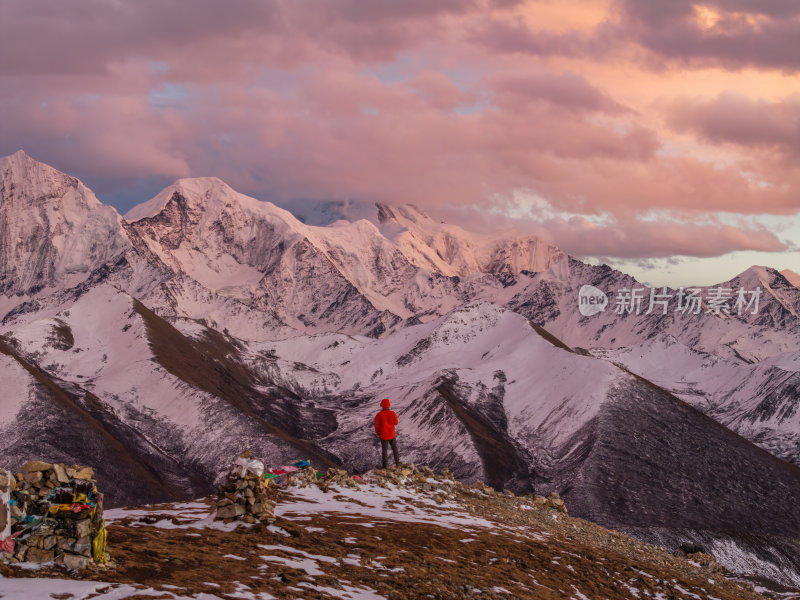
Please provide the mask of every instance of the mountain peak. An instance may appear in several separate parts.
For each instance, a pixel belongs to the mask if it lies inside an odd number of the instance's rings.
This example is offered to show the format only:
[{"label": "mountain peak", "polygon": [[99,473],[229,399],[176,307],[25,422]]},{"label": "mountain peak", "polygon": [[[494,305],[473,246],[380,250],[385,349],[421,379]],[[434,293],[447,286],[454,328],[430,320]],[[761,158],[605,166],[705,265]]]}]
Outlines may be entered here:
[{"label": "mountain peak", "polygon": [[14,163],[18,164],[30,161],[37,162],[23,150],[21,149],[13,153],[6,156],[0,157],[0,162]]},{"label": "mountain peak", "polygon": [[777,272],[774,268],[761,265],[752,265],[728,281],[719,283],[719,285],[728,284],[735,281],[741,284],[762,284],[768,287],[772,279]]},{"label": "mountain peak", "polygon": [[213,177],[197,177],[181,178],[175,181],[170,187],[195,192],[202,191],[206,191],[210,189],[233,189],[228,184],[219,178],[211,176]]},{"label": "mountain peak", "polygon": [[749,285],[754,286],[759,285],[766,289],[781,288],[785,288],[784,280],[790,284],[790,289],[800,287],[800,274],[788,269],[780,271],[772,267],[756,265],[753,265],[733,278],[728,282],[722,282],[728,284],[734,281],[741,285]]},{"label": "mountain peak", "polygon": [[26,153],[24,150],[21,149],[7,156],[0,157],[0,165],[4,166],[7,169],[27,169],[33,167],[39,167],[58,172],[57,170],[50,166],[35,159]]},{"label": "mountain peak", "polygon": [[785,269],[779,272],[790,284],[796,287],[800,287],[800,274],[796,273],[796,272],[789,269]]},{"label": "mountain peak", "polygon": [[[4,185],[6,192],[4,196],[30,196],[39,197],[49,195],[55,190],[62,192],[69,187],[77,187],[80,183],[77,179],[31,157],[21,149],[13,154],[0,158],[0,180]],[[11,194],[15,189],[17,194]]]},{"label": "mountain peak", "polygon": [[416,223],[421,220],[426,220],[430,221],[431,217],[415,205],[411,204],[404,204],[391,206],[383,203],[374,203],[377,210],[377,219],[379,224],[382,225],[392,220],[402,225],[407,222]]},{"label": "mountain peak", "polygon": [[13,153],[4,157],[0,160],[8,159],[15,160],[21,160],[30,159],[31,157],[25,153],[24,149],[20,149]]},{"label": "mountain peak", "polygon": [[176,193],[191,203],[207,203],[214,198],[239,196],[239,194],[224,181],[216,177],[197,177],[195,178],[181,178],[168,186],[153,198],[132,208],[124,216],[127,221],[131,222],[150,217],[154,217],[163,210]]},{"label": "mountain peak", "polygon": [[397,244],[410,261],[420,267],[431,268],[446,275],[463,277],[474,273],[517,274],[522,271],[542,272],[565,256],[560,249],[538,237],[517,232],[497,234],[486,234],[471,232],[456,225],[436,221],[415,205],[409,204],[390,206],[376,203],[379,227],[382,234]]},{"label": "mountain peak", "polygon": [[4,239],[0,241],[0,291],[6,295],[34,293],[44,288],[70,287],[84,280],[95,269],[117,256],[127,248],[129,242],[120,229],[119,216],[114,208],[104,205],[79,180],[34,159],[21,150],[0,160],[0,218],[6,225]]}]

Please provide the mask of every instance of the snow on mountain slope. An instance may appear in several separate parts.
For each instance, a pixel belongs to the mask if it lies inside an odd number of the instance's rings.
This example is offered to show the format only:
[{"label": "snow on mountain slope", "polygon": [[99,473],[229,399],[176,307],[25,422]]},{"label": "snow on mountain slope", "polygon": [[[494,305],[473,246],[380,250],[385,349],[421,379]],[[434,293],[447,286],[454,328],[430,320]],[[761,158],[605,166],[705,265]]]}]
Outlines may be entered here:
[{"label": "snow on mountain slope", "polygon": [[[359,448],[371,446],[374,435],[371,428],[376,398],[390,397],[402,419],[403,458],[448,467],[466,478],[487,477],[499,484],[509,484],[516,476],[519,490],[530,486],[531,451],[547,463],[546,453],[569,438],[596,412],[619,371],[607,363],[556,349],[520,316],[491,304],[479,302],[462,307],[431,323],[406,328],[380,341],[336,335],[297,338],[250,346],[253,368],[267,373],[268,377],[337,411],[337,431],[319,442],[334,449],[346,464],[363,469],[374,463],[374,456],[365,455]],[[504,464],[505,475],[492,472],[493,456],[481,456],[485,448],[475,442],[459,411],[475,413],[465,418],[487,422],[479,425],[503,440],[501,454],[515,465]],[[451,404],[442,396],[442,387],[458,389],[467,405]]]},{"label": "snow on mountain slope", "polygon": [[[254,262],[252,244],[277,243],[267,238],[262,242],[259,235],[257,218],[253,218],[254,209],[261,208],[254,199],[239,195],[217,178],[181,179],[149,201],[134,208],[125,215],[126,220],[140,223],[134,226],[154,253],[171,269],[184,272],[213,292],[229,295],[247,297],[264,275],[248,263]],[[277,224],[288,230],[288,223],[267,213],[266,217],[273,230]],[[282,237],[285,231],[278,230],[277,237]]]},{"label": "snow on mountain slope", "polygon": [[[519,315],[489,303],[479,302],[461,307],[433,322],[403,329],[385,340],[375,340],[331,337],[301,338],[266,344],[267,350],[285,360],[302,362],[320,371],[334,372],[337,390],[355,390],[375,397],[414,387],[423,382],[433,382],[454,371],[475,386],[483,379],[485,386],[506,380],[503,404],[514,428],[523,422],[546,425],[547,421],[561,419],[558,427],[549,428],[550,443],[559,444],[569,437],[594,414],[608,387],[612,385],[619,371],[609,364],[556,348],[542,337]],[[405,411],[404,403],[398,409]]]},{"label": "snow on mountain slope", "polygon": [[559,249],[543,240],[511,231],[493,234],[481,234],[467,231],[459,226],[437,222],[415,205],[407,204],[392,206],[361,201],[319,201],[299,199],[288,201],[284,206],[305,223],[325,227],[341,220],[352,222],[365,219],[377,226],[385,237],[395,243],[408,260],[416,266],[449,276],[465,277],[477,273],[492,273],[500,275],[516,274],[522,271],[543,271],[565,255]]},{"label": "snow on mountain slope", "polygon": [[[294,446],[292,436],[285,434],[269,406],[254,408],[246,402],[269,404],[269,391],[248,380],[229,392],[221,378],[226,378],[224,338],[194,342],[183,339],[166,323],[129,296],[109,285],[95,287],[55,318],[31,322],[5,334],[15,352],[49,381],[44,387],[29,379],[28,393],[15,396],[15,406],[4,407],[15,418],[4,431],[3,457],[10,462],[23,461],[30,451],[45,459],[81,463],[97,465],[98,476],[108,490],[111,504],[120,502],[123,497],[134,497],[142,501],[185,494],[189,490],[209,490],[229,459],[245,442],[266,455],[290,457],[298,453],[311,454],[309,445]],[[152,482],[133,492],[119,480],[143,478],[134,472],[128,474],[123,465],[100,461],[76,439],[69,445],[63,435],[72,433],[62,412],[50,405],[54,398],[62,404],[90,402],[95,415],[88,423],[102,439],[112,435],[123,445],[118,450],[138,464],[169,463],[159,467],[171,481],[160,489]],[[37,421],[45,431],[35,427],[14,427],[11,423],[28,423],[34,405],[44,416]],[[75,425],[77,437],[86,425],[85,411],[78,410],[81,421]],[[14,377],[15,370],[3,370],[3,377]],[[65,419],[65,428],[53,426],[61,419]],[[27,395],[31,401],[19,403]]]},{"label": "snow on mountain slope", "polygon": [[[14,369],[3,369],[0,378],[3,387],[19,394],[16,398],[2,403],[10,418],[0,426],[0,452],[7,467],[16,468],[34,456],[70,464],[91,464],[107,486],[107,498],[112,505],[128,498],[135,498],[139,501],[156,498],[182,498],[190,489],[200,493],[208,489],[208,484],[181,468],[173,458],[168,456],[134,427],[126,423],[108,406],[87,390],[70,382],[49,374],[2,340],[0,344],[0,353],[18,364]],[[19,398],[26,400],[18,404]]]},{"label": "snow on mountain slope", "polygon": [[[109,284],[89,290],[72,308],[46,321],[29,323],[16,334],[17,353],[61,391],[36,389],[34,400],[16,415],[17,422],[30,422],[30,411],[53,416],[81,434],[64,440],[63,431],[39,416],[30,438],[28,428],[4,429],[6,460],[20,460],[35,447],[42,458],[85,461],[93,455],[113,457],[99,465],[98,474],[115,504],[121,496],[148,497],[177,488],[189,490],[209,484],[245,445],[278,465],[294,457],[310,457],[319,465],[341,463],[360,470],[375,466],[378,454],[371,428],[378,398],[389,396],[401,418],[400,445],[403,458],[438,467],[448,466],[467,480],[484,478],[497,487],[559,489],[574,504],[576,513],[613,526],[697,527],[704,522],[710,530],[794,534],[786,504],[800,489],[798,473],[652,385],[639,380],[607,361],[573,352],[514,312],[481,301],[465,306],[433,322],[408,327],[382,339],[330,334],[247,345],[184,318],[171,325]],[[105,449],[79,424],[54,411],[51,400],[60,393],[92,413],[92,425],[111,448]],[[167,481],[157,482],[140,472],[145,465],[157,466]],[[118,483],[125,475],[141,486],[135,490]]]},{"label": "snow on mountain slope", "polygon": [[298,330],[285,324],[277,313],[270,307],[259,308],[239,299],[214,293],[183,273],[171,273],[158,285],[139,294],[132,294],[158,315],[171,320],[178,319],[200,320],[213,329],[224,332],[243,340],[279,339],[299,334]]},{"label": "snow on mountain slope", "polygon": [[133,228],[156,256],[173,270],[184,273],[219,295],[232,296],[260,309],[271,308],[288,324],[299,329],[381,333],[405,318],[452,308],[459,299],[453,297],[454,284],[439,275],[417,269],[369,222],[341,223],[325,228],[306,226],[281,208],[237,193],[217,179],[179,180],[152,200],[128,213]]},{"label": "snow on mountain slope", "polygon": [[776,329],[788,329],[796,331],[800,317],[800,290],[789,282],[782,274],[771,268],[763,266],[752,266],[729,281],[721,283],[713,287],[719,287],[736,291],[741,289],[748,290],[762,289],[758,311],[746,310],[742,311],[742,319],[751,324]]},{"label": "snow on mountain slope", "polygon": [[377,220],[382,233],[396,244],[406,257],[418,267],[430,269],[445,275],[462,277],[477,273],[491,273],[497,275],[515,275],[524,270],[534,272],[543,271],[564,257],[564,253],[553,245],[533,236],[524,236],[510,232],[495,234],[479,234],[467,232],[460,227],[436,222],[414,205],[389,206],[377,204]]},{"label": "snow on mountain slope", "polygon": [[[657,303],[649,313],[650,291],[633,278],[607,266],[592,266],[568,257],[541,273],[521,275],[502,291],[478,292],[480,296],[500,302],[546,328],[569,345],[584,348],[616,348],[633,345],[661,334],[669,334],[692,348],[742,362],[751,362],[786,352],[800,350],[800,290],[789,286],[784,278],[772,269],[754,266],[728,282],[700,289],[700,296],[705,297],[713,287],[752,290],[760,286],[762,290],[758,312],[753,315],[744,310],[742,315],[709,312],[706,303],[698,314],[678,312],[677,290],[665,290],[671,299],[666,311]],[[592,285],[608,296],[608,304],[604,312],[584,317],[579,311],[578,296],[583,285]],[[640,288],[642,297],[639,314],[635,310],[618,312],[616,307],[620,291]],[[664,289],[655,289],[655,293],[662,294]]]},{"label": "snow on mountain slope", "polygon": [[[155,255],[175,271],[183,272],[217,294],[233,296],[258,307],[272,306],[286,323],[301,330],[322,331],[367,332],[366,323],[378,334],[397,325],[401,319],[426,320],[445,313],[467,300],[474,287],[496,287],[496,282],[485,274],[508,276],[524,270],[540,271],[564,257],[560,250],[533,237],[512,237],[471,234],[455,226],[439,224],[415,207],[376,206],[376,224],[364,219],[351,222],[339,220],[326,227],[308,226],[274,205],[239,194],[214,177],[178,181],[150,201],[131,210],[125,217]],[[343,314],[360,327],[348,327],[336,316]],[[458,278],[472,276],[468,284],[461,284]],[[307,307],[310,312],[298,314],[297,307]]]},{"label": "snow on mountain slope", "polygon": [[715,355],[691,349],[670,336],[661,336],[641,344],[616,350],[595,350],[593,354],[613,361],[669,390],[746,438],[777,456],[800,466],[800,414],[798,410],[800,386],[800,353],[796,352],[769,357],[755,364],[744,364],[723,359]]},{"label": "snow on mountain slope", "polygon": [[92,271],[123,253],[130,246],[121,227],[121,219],[114,209],[99,202],[91,191],[77,180],[32,159],[20,150],[13,155],[0,158],[0,292],[5,296],[21,296],[33,294],[44,288],[61,288],[70,287],[85,279]]},{"label": "snow on mountain slope", "polygon": [[796,287],[800,287],[800,274],[797,273],[789,269],[785,269],[779,272],[783,275],[789,283]]},{"label": "snow on mountain slope", "polygon": [[34,392],[32,388],[34,383],[28,372],[11,356],[4,354],[0,354],[0,380],[2,384],[3,394],[0,403],[0,427],[4,429],[13,428],[17,425],[16,417],[23,408],[27,406]]}]

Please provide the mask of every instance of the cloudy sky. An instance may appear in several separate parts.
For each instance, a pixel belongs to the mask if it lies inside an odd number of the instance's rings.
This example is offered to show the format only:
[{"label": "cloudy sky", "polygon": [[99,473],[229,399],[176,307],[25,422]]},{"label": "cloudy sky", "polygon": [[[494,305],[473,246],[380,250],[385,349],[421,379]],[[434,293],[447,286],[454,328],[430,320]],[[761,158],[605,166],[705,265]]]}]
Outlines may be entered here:
[{"label": "cloudy sky", "polygon": [[652,284],[713,284],[757,263],[800,271],[800,79],[800,3],[795,0],[545,0],[279,0],[1,0],[0,5],[0,155],[20,150],[82,179],[104,200],[123,212],[179,177],[215,175],[240,191],[279,204],[300,200],[413,202],[438,218],[475,228],[510,227],[546,236],[571,254],[611,263]]}]

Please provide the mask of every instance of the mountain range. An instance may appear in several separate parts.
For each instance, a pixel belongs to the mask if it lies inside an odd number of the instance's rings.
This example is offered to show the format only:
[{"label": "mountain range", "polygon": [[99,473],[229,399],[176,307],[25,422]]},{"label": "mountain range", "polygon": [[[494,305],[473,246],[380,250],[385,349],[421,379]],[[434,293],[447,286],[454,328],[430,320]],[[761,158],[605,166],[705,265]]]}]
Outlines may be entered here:
[{"label": "mountain range", "polygon": [[[538,238],[516,234],[478,234],[433,220],[416,206],[375,205],[359,219],[315,226],[272,204],[241,195],[217,178],[182,179],[121,217],[79,181],[19,152],[0,160],[0,377],[3,386],[0,455],[11,468],[31,458],[93,465],[110,505],[179,500],[208,494],[231,461],[244,448],[274,464],[305,457],[320,467],[342,465],[357,471],[375,467],[378,456],[371,420],[380,399],[388,396],[400,418],[399,443],[403,460],[451,470],[463,481],[483,479],[499,489],[561,493],[573,514],[669,547],[700,540],[732,571],[800,588],[800,521],[796,507],[800,492],[800,293],[796,274],[755,266],[729,281],[697,291],[707,299],[717,289],[761,291],[757,310],[714,311],[707,300],[696,313],[667,310],[618,311],[624,291],[646,287],[612,267],[586,264]],[[577,301],[585,285],[612,296],[605,311],[584,317]],[[657,290],[676,303],[684,290]]]}]

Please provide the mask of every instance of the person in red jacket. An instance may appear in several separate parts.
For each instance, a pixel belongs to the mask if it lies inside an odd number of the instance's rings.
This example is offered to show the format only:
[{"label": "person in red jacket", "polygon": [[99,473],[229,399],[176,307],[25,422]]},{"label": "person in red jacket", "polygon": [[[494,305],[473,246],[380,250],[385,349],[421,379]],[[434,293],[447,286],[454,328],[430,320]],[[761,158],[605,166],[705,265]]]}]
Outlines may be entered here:
[{"label": "person in red jacket", "polygon": [[388,455],[388,447],[391,446],[394,457],[395,465],[400,465],[399,454],[396,441],[396,431],[395,427],[398,423],[398,418],[395,412],[390,409],[390,401],[384,398],[381,402],[382,410],[375,416],[374,423],[376,433],[381,440],[382,452],[382,464],[383,468],[387,468]]}]

